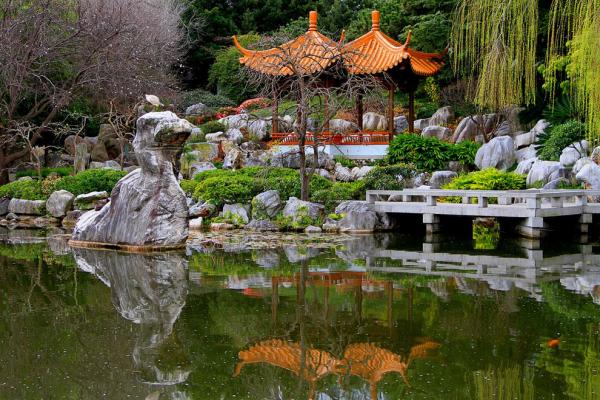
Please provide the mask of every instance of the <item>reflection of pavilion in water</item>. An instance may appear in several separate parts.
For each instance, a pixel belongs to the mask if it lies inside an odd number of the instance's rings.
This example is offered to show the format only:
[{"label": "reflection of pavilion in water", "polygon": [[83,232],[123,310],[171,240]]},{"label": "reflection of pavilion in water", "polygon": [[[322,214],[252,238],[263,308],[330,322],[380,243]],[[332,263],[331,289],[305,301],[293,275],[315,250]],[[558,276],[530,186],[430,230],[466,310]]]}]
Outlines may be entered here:
[{"label": "reflection of pavilion in water", "polygon": [[282,340],[273,339],[261,342],[239,353],[239,361],[235,368],[235,376],[240,374],[244,366],[249,364],[264,363],[290,371],[309,383],[308,399],[313,399],[315,394],[317,382],[328,375],[336,374],[341,380],[344,376],[356,376],[366,381],[370,388],[370,396],[372,400],[377,400],[377,385],[386,374],[394,372],[400,374],[406,385],[410,386],[407,375],[408,368],[415,359],[428,357],[430,351],[438,348],[439,344],[432,341],[426,341],[412,347],[408,356],[404,357],[371,343],[357,343],[347,346],[340,360],[327,351],[303,347],[301,344],[295,342],[289,343]]}]

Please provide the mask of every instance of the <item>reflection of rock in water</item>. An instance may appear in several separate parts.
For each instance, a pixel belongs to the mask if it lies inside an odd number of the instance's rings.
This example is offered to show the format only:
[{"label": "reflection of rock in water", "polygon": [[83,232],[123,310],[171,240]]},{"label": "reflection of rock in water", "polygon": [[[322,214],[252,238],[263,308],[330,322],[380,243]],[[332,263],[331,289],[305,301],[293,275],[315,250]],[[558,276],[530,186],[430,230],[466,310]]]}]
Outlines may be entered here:
[{"label": "reflection of rock in water", "polygon": [[187,292],[187,282],[186,278],[187,262],[183,255],[169,253],[135,254],[87,249],[74,249],[75,260],[80,269],[93,274],[110,287],[114,306],[123,317],[140,325],[140,333],[133,354],[135,364],[141,371],[143,381],[153,384],[170,385],[185,381],[190,372],[189,361],[172,329],[185,303]]},{"label": "reflection of rock in water", "polygon": [[581,295],[590,295],[592,298],[594,303],[600,305],[600,274],[587,274],[581,276],[573,277],[569,277],[560,279],[561,285],[567,289]]}]

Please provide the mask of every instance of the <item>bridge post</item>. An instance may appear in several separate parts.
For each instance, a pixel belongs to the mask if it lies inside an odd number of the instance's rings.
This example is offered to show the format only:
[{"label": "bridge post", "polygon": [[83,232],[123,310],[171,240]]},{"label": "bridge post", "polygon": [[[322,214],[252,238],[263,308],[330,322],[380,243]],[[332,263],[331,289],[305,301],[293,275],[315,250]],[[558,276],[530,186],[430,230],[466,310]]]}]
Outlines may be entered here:
[{"label": "bridge post", "polygon": [[591,214],[582,214],[579,219],[580,227],[580,231],[581,235],[580,240],[581,243],[587,243],[589,239],[589,228],[593,221],[593,215]]},{"label": "bridge post", "polygon": [[436,234],[434,233],[439,233],[441,230],[440,218],[438,215],[432,214],[423,214],[423,222],[425,225],[426,231],[426,235],[429,236]]},{"label": "bridge post", "polygon": [[[528,217],[518,225],[518,232],[523,236],[528,238],[537,239],[541,238],[545,227],[544,218],[540,217]],[[534,200],[539,200],[538,198]]]}]

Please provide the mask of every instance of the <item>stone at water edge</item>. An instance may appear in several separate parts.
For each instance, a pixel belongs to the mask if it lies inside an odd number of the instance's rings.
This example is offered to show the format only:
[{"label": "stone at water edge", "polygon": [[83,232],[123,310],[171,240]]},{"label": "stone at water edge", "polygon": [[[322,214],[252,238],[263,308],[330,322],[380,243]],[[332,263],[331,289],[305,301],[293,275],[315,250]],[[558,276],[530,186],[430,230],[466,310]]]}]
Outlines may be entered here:
[{"label": "stone at water edge", "polygon": [[451,171],[434,171],[430,179],[430,185],[432,189],[439,189],[443,186],[449,183],[459,175],[455,172]]},{"label": "stone at water edge", "polygon": [[311,225],[311,226],[306,227],[304,230],[305,233],[311,234],[318,233],[322,233],[322,229],[320,227],[314,226]]},{"label": "stone at water edge", "polygon": [[325,213],[324,206],[320,204],[304,201],[294,197],[290,197],[287,202],[283,210],[283,216],[290,218],[294,221],[298,221],[303,218],[307,217],[314,221],[315,221],[323,217]]},{"label": "stone at water edge", "polygon": [[112,191],[111,201],[100,210],[86,213],[77,222],[72,237],[72,241],[137,246],[181,246],[188,237],[188,208],[185,194],[180,187],[174,174],[172,162],[193,129],[193,125],[170,112],[150,112],[138,118],[136,135],[133,144],[141,168],[132,172],[120,180]]},{"label": "stone at water edge", "polygon": [[18,199],[14,198],[10,200],[8,207],[8,212],[20,215],[43,215],[46,210],[46,202],[42,200],[30,200]]},{"label": "stone at water edge", "polygon": [[189,229],[192,230],[202,230],[203,228],[203,218],[201,217],[196,217],[198,218],[190,219],[189,222]]},{"label": "stone at water edge", "polygon": [[10,200],[9,198],[0,198],[0,216],[5,215],[10,211],[8,211]]},{"label": "stone at water edge", "polygon": [[206,202],[207,203],[200,203],[193,205],[189,208],[189,217],[191,218],[202,217],[206,218],[215,215],[217,212],[217,208],[214,204]]},{"label": "stone at water edge", "polygon": [[501,170],[508,170],[516,162],[516,156],[514,148],[514,142],[512,138],[508,136],[501,136],[493,139],[479,148],[475,158],[475,164],[480,170],[492,167]]},{"label": "stone at water edge", "polygon": [[95,208],[96,202],[103,200],[108,198],[109,196],[108,192],[104,191],[95,191],[97,192],[92,192],[84,194],[78,195],[74,200],[74,205],[76,209],[81,210],[90,210]]},{"label": "stone at water edge", "polygon": [[46,204],[46,208],[49,214],[55,217],[59,218],[64,217],[67,213],[72,208],[75,197],[73,194],[65,190],[60,190],[52,193],[49,197]]},{"label": "stone at water edge", "polygon": [[233,221],[234,225],[239,226],[246,225],[249,221],[248,212],[244,205],[237,203],[239,204],[225,204],[223,208],[223,216],[225,219]]},{"label": "stone at water edge", "polygon": [[255,231],[270,232],[274,232],[279,230],[278,226],[272,222],[268,220],[265,220],[253,219],[249,224],[245,225],[244,229],[252,230]]},{"label": "stone at water edge", "polygon": [[261,193],[254,197],[251,203],[252,205],[252,217],[255,219],[267,219],[274,218],[281,209],[282,205],[279,193],[277,190],[270,190],[265,192]]}]

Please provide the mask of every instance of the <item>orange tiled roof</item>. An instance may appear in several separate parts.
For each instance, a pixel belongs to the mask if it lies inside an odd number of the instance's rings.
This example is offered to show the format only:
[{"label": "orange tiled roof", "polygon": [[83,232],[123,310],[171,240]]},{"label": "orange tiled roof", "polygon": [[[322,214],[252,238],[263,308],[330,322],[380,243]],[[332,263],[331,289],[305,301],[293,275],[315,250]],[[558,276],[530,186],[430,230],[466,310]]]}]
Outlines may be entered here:
[{"label": "orange tiled roof", "polygon": [[410,31],[405,43],[401,44],[380,31],[380,16],[379,11],[372,11],[372,27],[371,31],[344,46],[345,62],[349,71],[356,74],[376,74],[388,71],[408,60],[412,72],[421,76],[431,76],[438,72],[444,65],[442,59],[445,53],[426,53],[417,51],[408,47],[410,42],[411,35]]},{"label": "orange tiled roof", "polygon": [[338,44],[317,31],[317,11],[311,11],[309,15],[309,28],[306,33],[278,47],[266,50],[259,50],[255,51],[244,48],[234,35],[234,44],[243,55],[240,59],[240,63],[254,70],[265,74],[277,76],[289,76],[294,74],[294,68],[299,69],[300,74],[311,74],[324,70],[339,60],[340,53]]}]

